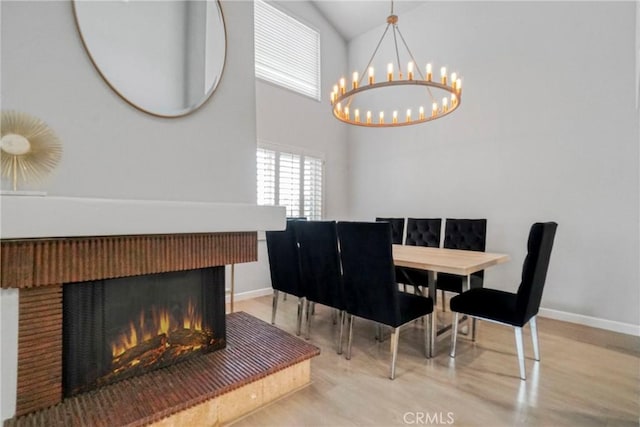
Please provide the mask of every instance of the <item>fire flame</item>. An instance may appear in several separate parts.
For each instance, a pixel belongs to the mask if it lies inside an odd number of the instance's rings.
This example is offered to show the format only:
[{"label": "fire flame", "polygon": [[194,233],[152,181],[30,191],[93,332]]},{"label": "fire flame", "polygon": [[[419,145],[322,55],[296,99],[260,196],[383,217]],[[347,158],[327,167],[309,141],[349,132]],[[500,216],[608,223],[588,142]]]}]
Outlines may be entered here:
[{"label": "fire flame", "polygon": [[[112,357],[115,358],[121,355],[126,351],[158,335],[164,335],[169,336],[171,332],[180,329],[187,329],[191,330],[202,331],[202,317],[196,305],[190,300],[189,300],[185,311],[180,319],[176,319],[166,307],[160,308],[151,305],[149,316],[145,316],[145,311],[143,310],[139,313],[137,321],[130,321],[126,329],[116,339],[111,342]],[[151,319],[150,323],[145,320]]]}]

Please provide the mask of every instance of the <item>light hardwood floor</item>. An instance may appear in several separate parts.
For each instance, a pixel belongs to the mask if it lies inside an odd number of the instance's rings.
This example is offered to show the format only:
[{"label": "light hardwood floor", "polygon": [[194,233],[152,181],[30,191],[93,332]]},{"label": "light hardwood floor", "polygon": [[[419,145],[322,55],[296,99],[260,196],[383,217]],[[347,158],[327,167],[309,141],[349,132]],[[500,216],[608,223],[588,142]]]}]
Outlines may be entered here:
[{"label": "light hardwood floor", "polygon": [[[312,384],[236,421],[233,426],[392,426],[396,425],[543,426],[638,426],[640,417],[640,338],[542,318],[538,320],[541,362],[533,362],[529,327],[525,329],[527,381],[519,380],[513,328],[479,321],[476,344],[460,335],[455,360],[448,357],[450,334],[438,339],[437,355],[429,361],[423,354],[423,325],[420,321],[409,325],[401,331],[395,381],[387,379],[390,357],[388,333],[382,344],[374,341],[375,329],[372,323],[356,318],[351,361],[336,353],[335,345],[338,329],[332,322],[331,309],[318,305],[313,320],[310,342],[321,348],[321,355],[312,360]],[[244,311],[270,323],[271,315],[271,296],[236,302],[235,311]],[[296,298],[290,297],[285,301],[280,301],[275,325],[293,334],[295,330]],[[450,322],[450,312],[439,314],[439,319]]]}]

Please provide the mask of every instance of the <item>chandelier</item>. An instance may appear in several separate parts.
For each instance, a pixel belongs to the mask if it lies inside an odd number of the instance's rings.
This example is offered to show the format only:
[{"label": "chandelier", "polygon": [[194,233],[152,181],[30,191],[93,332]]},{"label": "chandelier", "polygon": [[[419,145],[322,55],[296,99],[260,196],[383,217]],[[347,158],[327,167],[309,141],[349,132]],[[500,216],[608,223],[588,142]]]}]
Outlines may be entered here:
[{"label": "chandelier", "polygon": [[[387,25],[363,73],[354,72],[349,88],[344,77],[334,86],[330,96],[333,114],[338,120],[353,125],[368,127],[394,127],[411,125],[428,122],[448,115],[461,105],[462,81],[455,72],[449,76],[445,67],[441,67],[439,80],[434,80],[432,63],[426,64],[425,74],[423,74],[398,27],[398,16],[393,13],[393,1],[391,1],[391,12],[386,21]],[[418,99],[416,105],[408,104],[403,109],[393,108],[385,112],[384,109],[375,109],[371,104],[371,97],[367,103],[364,95],[377,95],[372,97],[387,104],[392,100],[388,96],[389,90],[384,95],[380,89],[393,87],[397,92],[400,87],[409,89],[413,92],[418,91]],[[398,72],[394,74],[394,65],[391,61],[387,66],[386,79],[376,82],[374,69],[371,65],[383,41],[388,34],[393,34],[393,45],[395,49],[395,59]],[[398,46],[398,37],[406,50],[409,60],[405,74],[402,68]],[[367,82],[363,84],[366,72]]]}]

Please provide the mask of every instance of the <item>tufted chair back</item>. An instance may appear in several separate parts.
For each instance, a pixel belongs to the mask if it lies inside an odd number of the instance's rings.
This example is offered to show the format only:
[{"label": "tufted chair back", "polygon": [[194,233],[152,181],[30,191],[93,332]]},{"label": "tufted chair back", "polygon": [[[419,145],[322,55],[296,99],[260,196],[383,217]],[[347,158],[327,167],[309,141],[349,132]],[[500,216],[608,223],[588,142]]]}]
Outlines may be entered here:
[{"label": "tufted chair back", "polygon": [[445,248],[466,250],[485,251],[486,243],[486,233],[487,219],[454,219],[446,218],[444,245]]},{"label": "tufted chair back", "polygon": [[404,233],[405,219],[403,218],[387,218],[377,217],[375,222],[388,222],[391,224],[392,238],[392,244],[402,244],[403,237]]},{"label": "tufted chair back", "polygon": [[424,218],[420,219],[412,218],[408,218],[407,225],[407,234],[405,242],[406,245],[436,247],[440,247],[441,225],[441,218]]},{"label": "tufted chair back", "polygon": [[[481,251],[485,251],[486,243],[486,233],[487,219],[459,219],[447,218],[445,226],[444,248],[466,250]],[[444,273],[438,274],[438,288],[446,291],[459,293],[463,291],[461,277]],[[472,288],[483,287],[484,270],[478,272],[472,273],[469,285]]]}]

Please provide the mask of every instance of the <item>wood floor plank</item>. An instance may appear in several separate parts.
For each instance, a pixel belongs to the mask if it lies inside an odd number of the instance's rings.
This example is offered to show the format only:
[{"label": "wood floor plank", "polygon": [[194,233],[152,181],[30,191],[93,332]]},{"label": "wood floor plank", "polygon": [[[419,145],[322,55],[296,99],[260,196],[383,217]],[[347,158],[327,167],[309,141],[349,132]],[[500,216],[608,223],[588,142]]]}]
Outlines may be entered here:
[{"label": "wood floor plank", "polygon": [[[479,322],[476,344],[463,337],[459,338],[456,359],[449,358],[449,335],[445,334],[438,342],[437,354],[430,360],[424,358],[422,341],[424,325],[420,322],[411,323],[401,331],[395,381],[387,379],[390,356],[388,333],[382,344],[374,340],[375,326],[358,318],[355,323],[352,360],[336,354],[335,345],[338,329],[332,324],[331,309],[316,305],[310,342],[322,349],[321,355],[312,361],[312,385],[238,421],[233,426],[394,426],[398,425],[543,426],[638,426],[640,418],[640,338],[544,318],[538,318],[541,362],[534,362],[529,328],[524,330],[527,382],[519,379],[513,329],[485,322]],[[236,308],[266,321],[271,319],[271,296],[235,302]],[[287,332],[295,333],[297,298],[279,301],[276,325]],[[450,321],[450,313],[438,313],[441,321]]]}]

